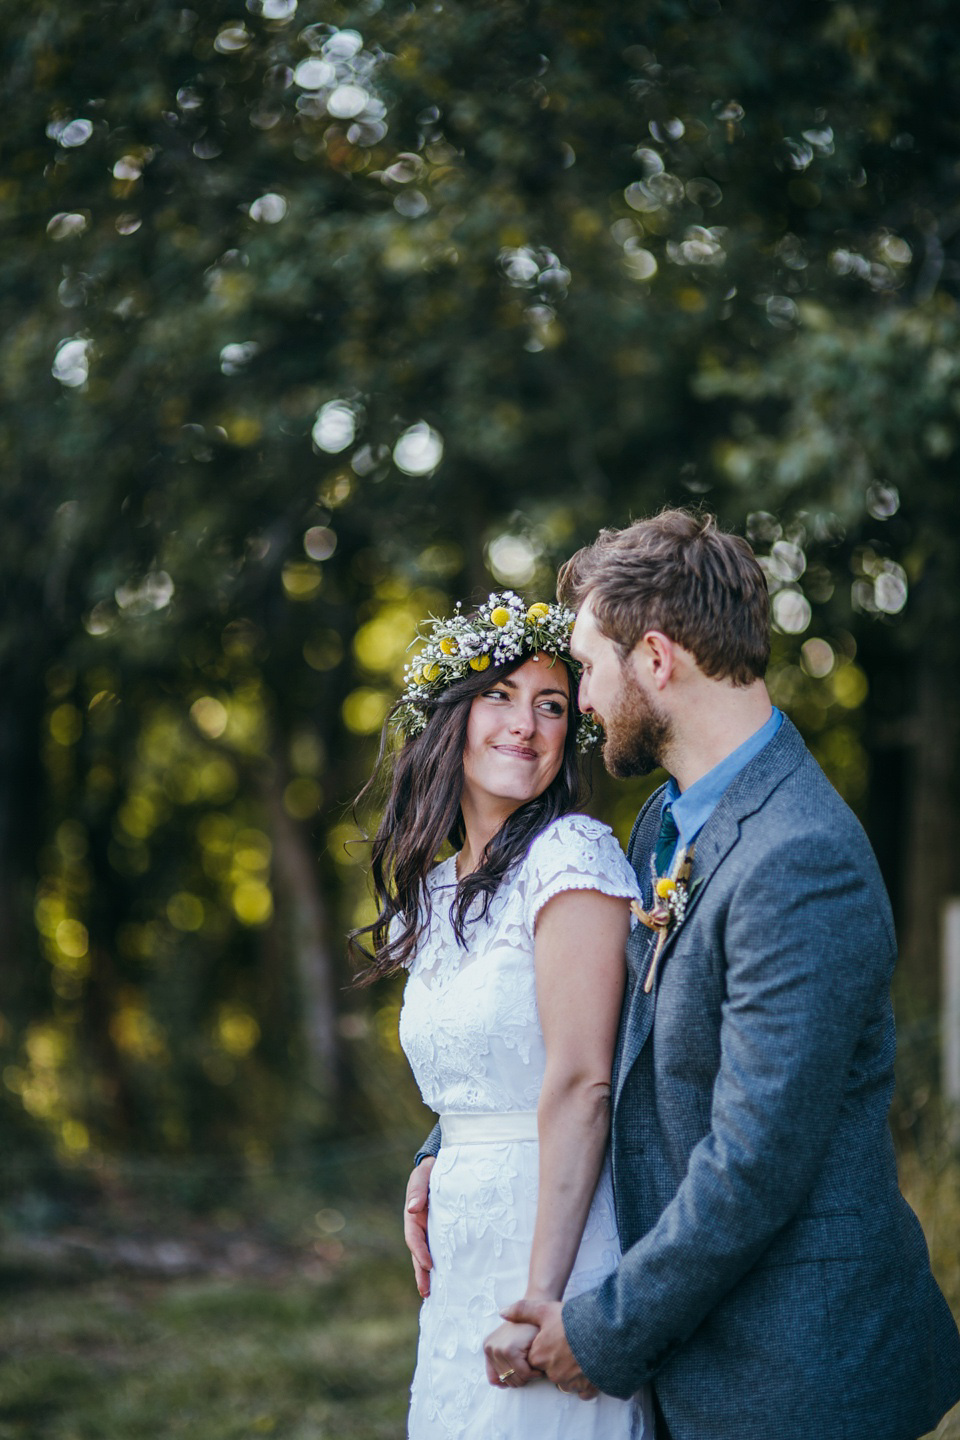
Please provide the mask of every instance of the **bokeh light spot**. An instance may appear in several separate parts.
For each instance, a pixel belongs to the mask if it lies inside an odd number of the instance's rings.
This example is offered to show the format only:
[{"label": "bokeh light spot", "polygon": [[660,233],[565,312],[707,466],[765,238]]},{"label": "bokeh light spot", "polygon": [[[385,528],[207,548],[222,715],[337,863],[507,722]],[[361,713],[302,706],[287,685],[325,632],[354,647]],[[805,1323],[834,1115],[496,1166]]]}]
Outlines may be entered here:
[{"label": "bokeh light spot", "polygon": [[868,683],[866,675],[857,665],[850,663],[839,668],[832,678],[833,693],[838,703],[845,708],[852,709],[859,707],[866,698],[868,691]]},{"label": "bokeh light spot", "polygon": [[317,413],[311,433],[313,444],[319,450],[332,454],[339,453],[352,444],[356,436],[357,416],[353,407],[346,400],[338,399],[325,403]]},{"label": "bokeh light spot", "polygon": [[331,630],[304,641],[303,650],[304,659],[311,668],[322,673],[334,668],[343,659],[343,645],[339,635]]},{"label": "bokeh light spot", "polygon": [[93,123],[86,118],[78,118],[66,124],[59,132],[57,136],[58,142],[63,148],[78,148],[84,145],[93,135]]},{"label": "bokeh light spot", "polygon": [[81,212],[58,212],[51,218],[46,227],[46,233],[53,240],[60,241],[82,233],[87,229],[89,222],[89,216]]},{"label": "bokeh light spot", "polygon": [[530,582],[535,574],[538,556],[530,541],[521,536],[503,534],[491,541],[486,550],[487,563],[494,576],[502,583],[521,586]]},{"label": "bokeh light spot", "polygon": [[198,729],[210,739],[219,738],[225,731],[228,721],[228,711],[222,702],[211,696],[202,696],[194,702],[190,709],[191,718]]},{"label": "bokeh light spot", "polygon": [[887,562],[884,571],[876,577],[874,584],[874,599],[877,609],[885,614],[892,615],[898,614],[905,607],[908,596],[908,586],[905,572],[893,562]]},{"label": "bokeh light spot", "polygon": [[65,1149],[75,1154],[81,1153],[89,1149],[90,1142],[88,1129],[82,1122],[72,1119],[66,1119],[60,1125],[60,1138]]},{"label": "bokeh light spot", "polygon": [[321,562],[331,557],[336,548],[337,540],[335,532],[327,526],[313,526],[306,531],[303,538],[303,544],[305,552],[312,560]]},{"label": "bokeh light spot", "polygon": [[284,808],[292,818],[305,821],[315,817],[322,799],[322,790],[315,780],[308,777],[297,777],[285,787],[283,795]]},{"label": "bokeh light spot", "polygon": [[307,602],[314,598],[321,586],[323,577],[322,572],[313,564],[306,562],[288,562],[282,569],[282,582],[285,593],[290,600],[297,602]]},{"label": "bokeh light spot", "polygon": [[827,641],[816,637],[812,637],[805,641],[801,648],[801,665],[805,672],[813,678],[820,679],[824,678],[832,672],[835,662],[835,655],[833,649]]},{"label": "bokeh light spot", "polygon": [[214,41],[214,47],[220,54],[231,54],[239,52],[249,44],[251,37],[242,23],[235,22],[224,26],[219,32]]},{"label": "bokeh light spot", "polygon": [[900,505],[900,498],[898,489],[894,486],[876,482],[867,487],[866,502],[868,512],[874,519],[885,520],[897,513]]},{"label": "bokeh light spot", "polygon": [[628,241],[624,247],[623,263],[631,277],[638,280],[645,281],[652,279],[658,269],[658,263],[655,257],[651,252],[636,241]]},{"label": "bokeh light spot", "polygon": [[294,72],[294,81],[302,90],[314,92],[331,85],[336,80],[336,70],[333,64],[316,56],[311,56],[299,63]]},{"label": "bokeh light spot", "polygon": [[342,708],[342,716],[347,729],[357,735],[368,735],[376,733],[382,725],[393,698],[380,690],[369,687],[358,687],[345,698]]},{"label": "bokeh light spot", "polygon": [[51,369],[54,378],[67,388],[78,388],[84,385],[88,378],[91,341],[81,338],[72,338],[61,341],[58,345]]},{"label": "bokeh light spot", "polygon": [[812,616],[812,611],[809,601],[799,591],[786,589],[777,592],[771,600],[774,624],[781,631],[791,634],[801,633],[809,626]]},{"label": "bokeh light spot", "polygon": [[398,469],[409,476],[422,476],[431,473],[442,460],[444,443],[440,434],[425,422],[421,421],[408,428],[398,439],[393,450],[393,460]]},{"label": "bokeh light spot", "polygon": [[171,924],[178,930],[185,932],[194,932],[199,930],[203,924],[205,911],[202,901],[195,895],[189,892],[178,892],[171,897],[167,904],[166,911]]},{"label": "bokeh light spot", "polygon": [[216,1032],[218,1043],[227,1053],[235,1058],[243,1058],[254,1049],[260,1038],[260,1027],[255,1017],[246,1009],[233,1005],[225,1005],[220,1008],[217,1020]]},{"label": "bokeh light spot", "polygon": [[249,927],[256,927],[268,923],[273,914],[273,899],[269,888],[261,881],[251,878],[237,885],[233,891],[231,901],[234,912],[241,923]]},{"label": "bokeh light spot", "polygon": [[366,109],[369,99],[368,93],[362,87],[352,84],[340,84],[332,91],[327,100],[327,109],[330,115],[336,118],[352,118],[360,114]]},{"label": "bokeh light spot", "polygon": [[77,960],[84,958],[87,954],[89,949],[89,938],[87,929],[82,923],[74,919],[65,919],[58,924],[55,934],[55,943],[62,955],[68,959]]},{"label": "bokeh light spot", "polygon": [[50,715],[49,724],[50,733],[56,743],[66,747],[77,743],[83,733],[83,719],[80,710],[69,702],[56,707]]},{"label": "bokeh light spot", "polygon": [[287,201],[283,196],[274,192],[268,192],[254,200],[249,207],[248,213],[255,222],[267,224],[276,224],[283,220],[287,212]]}]

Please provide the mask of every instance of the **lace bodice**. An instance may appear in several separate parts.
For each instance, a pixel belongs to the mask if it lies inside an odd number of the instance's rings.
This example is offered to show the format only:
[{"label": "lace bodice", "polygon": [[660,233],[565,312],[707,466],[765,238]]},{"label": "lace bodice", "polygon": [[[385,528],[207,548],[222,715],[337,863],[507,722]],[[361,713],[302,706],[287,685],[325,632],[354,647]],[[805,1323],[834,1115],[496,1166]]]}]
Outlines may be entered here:
[{"label": "lace bodice", "polygon": [[426,1104],[438,1112],[494,1112],[535,1109],[544,1073],[545,1051],[537,1012],[533,958],[535,921],[545,903],[563,890],[584,889],[627,898],[639,897],[636,877],[608,826],[588,816],[575,814],[555,820],[535,838],[526,855],[508,872],[492,900],[486,916],[467,922],[465,948],[457,943],[449,913],[457,885],[453,856],[435,867],[428,880],[432,908],[430,922],[410,966],[400,1019],[400,1039]]}]

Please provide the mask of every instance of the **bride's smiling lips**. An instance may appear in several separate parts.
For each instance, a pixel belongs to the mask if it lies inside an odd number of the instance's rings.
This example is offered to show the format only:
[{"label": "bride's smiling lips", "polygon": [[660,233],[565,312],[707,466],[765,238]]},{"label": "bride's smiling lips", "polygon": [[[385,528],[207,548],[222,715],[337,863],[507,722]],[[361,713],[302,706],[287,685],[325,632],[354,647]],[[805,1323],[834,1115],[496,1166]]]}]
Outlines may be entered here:
[{"label": "bride's smiling lips", "polygon": [[505,755],[526,760],[538,760],[538,752],[530,747],[513,744],[495,744],[492,748]]}]

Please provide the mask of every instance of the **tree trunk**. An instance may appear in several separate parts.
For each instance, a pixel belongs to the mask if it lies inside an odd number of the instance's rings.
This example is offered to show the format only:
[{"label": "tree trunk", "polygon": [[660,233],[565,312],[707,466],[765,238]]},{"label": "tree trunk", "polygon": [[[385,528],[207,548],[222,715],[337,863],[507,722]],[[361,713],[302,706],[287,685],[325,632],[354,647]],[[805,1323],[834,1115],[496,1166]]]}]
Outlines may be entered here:
[{"label": "tree trunk", "polygon": [[940,1004],[940,930],[944,901],[960,894],[960,826],[957,819],[958,786],[957,741],[960,712],[960,686],[952,670],[925,646],[918,656],[906,802],[905,849],[903,859],[903,919],[901,945],[904,968],[920,1012],[932,1013]]},{"label": "tree trunk", "polygon": [[283,804],[283,777],[281,767],[274,765],[271,775],[263,777],[262,786],[273,832],[276,881],[300,995],[302,1023],[306,1049],[308,1082],[331,1110],[338,1100],[338,1042],[334,956],[331,951],[327,908],[319,886],[317,864],[306,828],[290,818]]}]

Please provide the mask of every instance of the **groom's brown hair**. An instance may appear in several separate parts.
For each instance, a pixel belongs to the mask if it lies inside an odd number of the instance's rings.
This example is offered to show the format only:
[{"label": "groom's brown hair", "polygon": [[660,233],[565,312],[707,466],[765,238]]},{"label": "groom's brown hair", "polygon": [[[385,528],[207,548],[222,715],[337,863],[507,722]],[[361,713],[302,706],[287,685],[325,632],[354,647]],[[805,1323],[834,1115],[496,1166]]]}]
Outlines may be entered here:
[{"label": "groom's brown hair", "polygon": [[659,630],[691,653],[704,674],[745,686],[764,675],[770,656],[769,595],[764,574],[745,539],[719,530],[714,516],[681,509],[666,509],[652,518],[636,521],[624,530],[603,529],[594,543],[576,552],[559,571],[558,596],[562,602],[578,610],[588,597],[599,628],[627,656],[648,630]]}]

